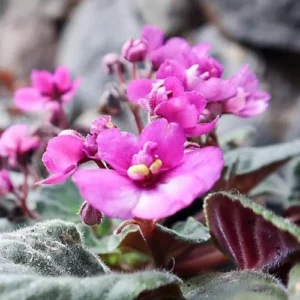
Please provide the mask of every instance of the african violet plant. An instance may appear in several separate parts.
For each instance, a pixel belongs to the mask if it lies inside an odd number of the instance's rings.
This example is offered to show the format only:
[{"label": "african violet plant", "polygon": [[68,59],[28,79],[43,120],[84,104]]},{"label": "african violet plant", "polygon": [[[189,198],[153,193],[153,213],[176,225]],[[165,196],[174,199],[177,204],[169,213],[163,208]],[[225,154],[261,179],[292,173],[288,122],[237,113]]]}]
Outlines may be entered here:
[{"label": "african violet plant", "polygon": [[[108,102],[105,111],[116,112],[115,107],[128,106],[136,123],[138,136],[118,128],[110,115],[102,115],[92,122],[89,130],[76,129],[69,123],[65,113],[65,105],[73,98],[79,85],[79,80],[72,81],[69,71],[61,66],[52,74],[46,71],[33,71],[32,76],[32,87],[19,89],[15,93],[14,102],[17,108],[26,113],[37,111],[48,117],[41,125],[31,128],[23,124],[15,124],[5,130],[0,137],[1,168],[0,173],[0,193],[3,209],[13,225],[22,221],[23,229],[2,234],[0,240],[0,294],[3,299],[235,299],[300,299],[300,243],[299,184],[296,180],[291,188],[273,172],[300,154],[300,141],[260,148],[239,147],[241,132],[218,137],[216,130],[220,118],[229,113],[244,118],[257,116],[267,110],[270,95],[260,90],[257,78],[246,65],[230,79],[222,79],[223,68],[221,63],[209,55],[209,45],[204,43],[191,47],[185,39],[176,37],[165,41],[162,30],[152,26],[144,26],[139,40],[131,39],[124,44],[121,55],[111,53],[102,58],[106,71],[116,76],[118,98]],[[269,194],[291,200],[290,204],[277,205],[276,214],[268,209],[275,208]],[[48,176],[41,177],[45,172],[40,165],[40,159],[49,172]],[[79,211],[83,226],[75,214]],[[293,175],[299,176],[299,165]]]}]

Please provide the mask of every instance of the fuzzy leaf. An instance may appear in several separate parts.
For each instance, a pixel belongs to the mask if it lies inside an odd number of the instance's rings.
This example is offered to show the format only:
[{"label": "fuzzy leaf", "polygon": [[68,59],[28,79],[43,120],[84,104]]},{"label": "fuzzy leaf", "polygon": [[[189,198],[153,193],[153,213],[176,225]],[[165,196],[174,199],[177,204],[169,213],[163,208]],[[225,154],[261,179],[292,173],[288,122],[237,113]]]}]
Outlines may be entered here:
[{"label": "fuzzy leaf", "polygon": [[251,147],[245,148],[241,148],[226,152],[224,156],[225,164],[225,172],[222,179],[216,185],[215,190],[236,189],[242,193],[247,193],[259,183],[272,173],[291,159],[299,155],[300,155],[300,139],[299,139],[292,142],[257,148]]},{"label": "fuzzy leaf", "polygon": [[158,230],[167,234],[176,240],[185,243],[189,243],[198,244],[206,241],[210,239],[210,236],[208,228],[202,224],[191,217],[189,217],[186,221],[182,222],[179,222],[174,225],[172,229],[162,226],[164,225],[158,224],[156,225]]},{"label": "fuzzy leaf", "polygon": [[289,295],[290,295],[289,300],[299,300],[300,298],[300,264],[297,264],[297,265],[293,267],[289,275],[288,289]]},{"label": "fuzzy leaf", "polygon": [[[249,269],[262,270],[272,272],[282,271],[291,267],[299,259],[300,249],[300,228],[281,217],[276,216],[270,211],[248,199],[240,195],[231,194],[226,192],[210,194],[205,200],[205,213],[208,226],[213,237],[221,249],[231,257],[237,264],[240,269]],[[278,274],[278,276],[284,276],[284,274]]]},{"label": "fuzzy leaf", "polygon": [[37,210],[42,220],[45,220],[59,218],[70,221],[75,221],[75,222],[80,220],[79,216],[77,215],[82,204],[83,200],[78,191],[78,190],[72,181],[68,181],[62,184],[51,186],[44,186],[38,189],[34,197],[36,200],[36,204]]},{"label": "fuzzy leaf", "polygon": [[164,266],[168,267],[176,261],[176,265],[182,263],[187,259],[181,254],[185,254],[189,253],[196,248],[202,245],[210,239],[210,235],[208,229],[201,223],[197,221],[194,218],[190,217],[185,221],[176,223],[171,229],[164,226],[160,224],[156,224],[154,235],[155,242],[157,243],[162,250],[164,254]]},{"label": "fuzzy leaf", "polygon": [[205,300],[209,299],[214,300],[287,300],[286,292],[283,286],[271,276],[259,272],[247,271],[240,272],[234,271],[235,272],[223,273],[217,273],[203,276],[195,277],[185,282],[182,288],[185,297],[189,300]]},{"label": "fuzzy leaf", "polygon": [[[74,300],[80,300],[84,299],[91,300],[106,299],[110,300],[121,299],[127,300],[146,297],[151,293],[155,295],[172,295],[176,299],[180,299],[180,291],[178,287],[180,280],[175,276],[165,272],[150,271],[131,274],[103,273],[104,267],[98,259],[81,245],[81,236],[75,225],[57,220],[53,220],[22,229],[10,234],[1,234],[0,239],[0,298],[12,300],[51,300],[55,299]],[[165,296],[161,299],[169,299]]]}]

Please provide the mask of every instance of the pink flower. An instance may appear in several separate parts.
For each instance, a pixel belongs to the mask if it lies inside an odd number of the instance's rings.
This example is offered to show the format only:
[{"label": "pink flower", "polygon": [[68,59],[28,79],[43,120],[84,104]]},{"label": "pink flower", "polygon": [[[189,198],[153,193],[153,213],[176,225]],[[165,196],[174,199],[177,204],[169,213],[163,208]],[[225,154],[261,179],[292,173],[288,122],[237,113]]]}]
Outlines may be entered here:
[{"label": "pink flower", "polygon": [[133,102],[141,105],[148,110],[151,117],[162,117],[166,119],[170,122],[175,122],[179,124],[184,128],[185,134],[189,137],[199,136],[208,133],[214,129],[217,123],[218,117],[208,123],[200,123],[200,118],[206,106],[206,101],[201,94],[195,91],[185,92],[182,83],[175,77],[168,77],[164,80],[161,80],[153,84],[151,80],[143,79],[137,80],[130,83],[127,90],[128,98]]},{"label": "pink flower", "polygon": [[5,169],[1,169],[0,172],[0,197],[3,196],[4,196],[9,193],[13,190],[13,186],[11,181],[9,175],[8,171]]},{"label": "pink flower", "polygon": [[22,88],[16,91],[14,98],[14,103],[20,110],[28,112],[48,109],[52,110],[57,108],[59,105],[63,105],[67,103],[75,94],[80,83],[80,80],[71,81],[70,73],[67,68],[61,66],[57,68],[54,74],[47,71],[33,71],[31,75],[32,87],[28,88]]},{"label": "pink flower", "polygon": [[209,102],[224,101],[236,95],[236,88],[231,81],[220,78],[223,70],[219,62],[208,56],[197,59],[199,63],[189,66],[189,64],[174,60],[167,60],[163,63],[161,65],[157,72],[156,78],[160,79],[164,79],[170,76],[175,76],[182,82],[186,91],[197,91]]},{"label": "pink flower", "polygon": [[147,41],[148,47],[148,53],[150,54],[154,51],[162,46],[164,42],[164,35],[163,31],[158,28],[158,27],[150,25],[145,25],[142,30],[141,39]]},{"label": "pink flower", "polygon": [[112,121],[110,115],[103,115],[99,117],[94,121],[93,120],[90,130],[90,134],[88,134],[84,141],[84,151],[89,158],[94,158],[97,153],[98,149],[97,142],[97,138],[100,133],[106,129],[115,128],[116,126]]},{"label": "pink flower", "polygon": [[5,130],[0,138],[0,156],[4,157],[8,157],[10,166],[15,166],[19,164],[23,165],[27,163],[30,158],[33,151],[38,148],[40,143],[40,139],[36,136],[32,136],[29,131],[29,128],[25,125],[17,124],[12,126]]},{"label": "pink flower", "polygon": [[56,184],[64,181],[74,174],[79,165],[90,160],[98,161],[98,160],[95,156],[98,150],[96,139],[101,132],[109,128],[114,128],[115,126],[112,122],[110,116],[99,116],[92,124],[90,130],[90,135],[89,133],[85,139],[80,134],[73,130],[63,130],[60,134],[49,141],[45,152],[42,158],[43,163],[52,175],[46,179],[36,183],[37,184]]},{"label": "pink flower", "polygon": [[164,118],[153,122],[143,130],[139,139],[130,133],[122,132],[115,128],[103,131],[98,138],[98,156],[114,169],[80,170],[74,174],[73,179],[83,197],[91,206],[109,216],[124,219],[136,217],[144,219],[155,219],[169,216],[192,203],[197,197],[206,193],[215,183],[219,179],[223,165],[222,152],[219,148],[211,147],[184,152],[185,135],[181,127],[175,123],[169,123]]},{"label": "pink flower", "polygon": [[72,175],[76,170],[80,163],[84,161],[87,156],[83,150],[84,138],[75,131],[71,130],[63,130],[60,134],[49,141],[45,152],[43,155],[42,160],[44,164],[48,170],[52,175],[46,179],[38,182],[35,184],[55,184],[60,183],[64,181]]},{"label": "pink flower", "polygon": [[231,78],[231,83],[237,87],[237,95],[223,103],[223,111],[226,113],[231,113],[241,117],[252,117],[260,114],[264,112],[267,108],[269,103],[270,97],[268,93],[259,90],[259,83],[257,78],[254,73],[251,72],[248,65],[244,65],[238,73]]},{"label": "pink flower", "polygon": [[131,62],[139,62],[144,61],[147,55],[148,51],[148,45],[146,41],[144,40],[139,40],[129,39],[124,45],[122,49],[122,54],[125,59]]}]

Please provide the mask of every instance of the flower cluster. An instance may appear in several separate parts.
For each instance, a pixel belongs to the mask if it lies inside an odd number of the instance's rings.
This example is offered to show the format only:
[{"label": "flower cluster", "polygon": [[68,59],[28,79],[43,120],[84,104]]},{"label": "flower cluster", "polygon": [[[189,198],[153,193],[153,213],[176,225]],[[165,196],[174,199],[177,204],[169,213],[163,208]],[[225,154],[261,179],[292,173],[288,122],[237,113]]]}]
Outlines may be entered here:
[{"label": "flower cluster", "polygon": [[[123,218],[160,219],[171,215],[188,206],[198,197],[210,191],[221,175],[223,167],[222,150],[217,146],[210,146],[209,137],[214,135],[219,118],[224,114],[232,114],[242,117],[256,116],[267,108],[270,95],[259,90],[257,77],[245,66],[236,74],[227,80],[223,78],[223,65],[209,54],[210,45],[204,43],[191,47],[185,39],[177,37],[164,41],[164,34],[160,29],[152,26],[144,26],[140,39],[131,39],[123,45],[122,56],[112,53],[106,55],[103,60],[107,73],[116,75],[120,83],[117,92],[132,110],[140,135],[138,136],[119,130],[109,115],[101,116],[93,122],[88,134],[84,136],[73,130],[65,130],[49,141],[47,148],[42,159],[51,176],[37,183],[42,184],[58,184],[72,177],[85,201],[80,213],[83,221],[90,225],[99,223],[103,213],[111,217]],[[77,84],[72,82],[64,69],[58,69],[53,77],[45,72],[33,73],[33,88],[21,91],[16,94],[16,104],[21,108],[26,105],[24,93],[27,91],[38,105],[53,105],[53,101],[61,105],[66,102],[76,89]],[[140,115],[139,106],[148,112],[148,124],[145,125]],[[84,169],[83,164],[93,162],[96,167]]]},{"label": "flower cluster", "polygon": [[[189,122],[193,123],[192,127],[184,128],[194,128],[196,123],[191,120],[197,119],[198,124],[211,121],[218,115],[230,113],[242,117],[251,117],[260,114],[266,110],[270,97],[268,93],[259,90],[258,81],[247,65],[241,68],[239,72],[227,80],[222,78],[223,68],[221,63],[209,55],[210,46],[204,43],[191,47],[184,38],[174,37],[163,43],[163,34],[159,29],[151,26],[145,26],[141,39],[147,45],[146,50],[142,50],[133,43],[126,43],[126,53],[130,53],[130,47],[135,54],[139,51],[148,54],[140,56],[150,61],[153,70],[157,70],[155,78],[144,78],[133,81],[128,85],[127,91],[129,100],[140,105],[149,110],[151,116],[163,117],[177,122],[174,118],[179,118],[181,123]],[[206,126],[207,130],[215,128],[216,120],[211,124]],[[130,62],[135,61],[125,56]],[[184,110],[186,116],[181,115]],[[202,96],[205,100],[200,101]],[[197,132],[191,134],[197,135]]]}]

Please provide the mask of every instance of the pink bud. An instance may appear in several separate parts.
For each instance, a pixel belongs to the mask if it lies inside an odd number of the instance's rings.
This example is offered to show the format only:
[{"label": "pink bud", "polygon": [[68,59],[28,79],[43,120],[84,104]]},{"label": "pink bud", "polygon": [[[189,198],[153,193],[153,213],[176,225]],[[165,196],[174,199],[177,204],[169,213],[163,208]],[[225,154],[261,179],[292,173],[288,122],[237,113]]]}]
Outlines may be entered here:
[{"label": "pink bud", "polygon": [[123,61],[121,57],[118,55],[114,53],[109,53],[103,57],[102,62],[104,64],[105,70],[108,74],[112,74],[115,72],[125,73],[125,66]]},{"label": "pink bud", "polygon": [[148,50],[148,43],[144,40],[139,40],[129,39],[124,45],[122,49],[122,54],[126,60],[130,61],[131,62],[137,62],[144,61],[146,57]]},{"label": "pink bud", "polygon": [[103,217],[101,213],[97,210],[95,209],[86,202],[84,202],[80,209],[79,213],[82,221],[85,224],[89,226],[99,225],[101,222]]}]

